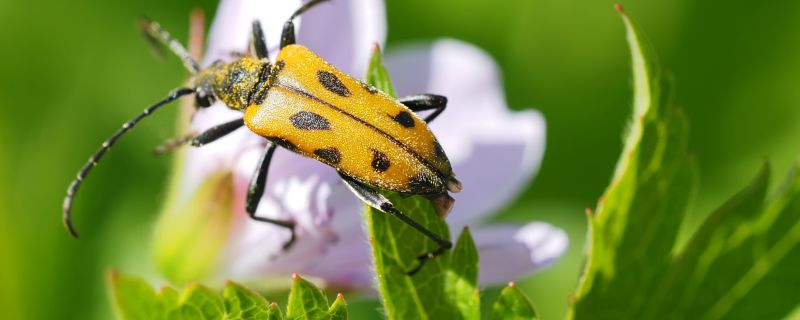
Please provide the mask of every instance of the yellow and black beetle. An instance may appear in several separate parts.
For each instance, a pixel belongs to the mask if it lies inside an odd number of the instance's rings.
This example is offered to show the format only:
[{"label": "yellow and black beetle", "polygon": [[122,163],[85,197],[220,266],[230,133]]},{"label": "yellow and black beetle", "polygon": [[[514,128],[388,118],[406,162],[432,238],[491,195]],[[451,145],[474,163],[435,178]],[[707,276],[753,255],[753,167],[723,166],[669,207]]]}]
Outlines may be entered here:
[{"label": "yellow and black beetle", "polygon": [[[180,43],[174,39],[156,23],[147,21],[142,25],[146,35],[152,40],[161,41],[180,57],[193,76],[194,87],[174,89],[168,97],[144,110],[141,114],[124,124],[89,160],[68,188],[63,207],[64,222],[73,236],[78,237],[70,218],[72,200],[82,181],[105,153],[120,137],[142,119],[165,104],[185,95],[195,94],[197,108],[209,107],[215,99],[224,102],[229,108],[244,112],[242,118],[212,127],[191,140],[192,146],[201,146],[214,141],[244,126],[268,140],[265,152],[248,188],[246,210],[252,219],[278,225],[291,230],[292,236],[283,248],[288,248],[295,240],[294,222],[265,218],[254,215],[264,191],[269,163],[277,145],[320,161],[336,169],[346,184],[362,201],[379,210],[393,215],[439,244],[439,249],[419,255],[419,265],[408,273],[413,274],[428,260],[451,248],[452,244],[406,216],[375,188],[407,195],[423,195],[430,198],[440,217],[444,217],[455,202],[447,192],[459,192],[462,186],[455,178],[447,156],[426,124],[436,118],[445,108],[447,99],[439,95],[422,94],[396,100],[371,86],[338,70],[305,47],[295,44],[294,19],[308,9],[327,0],[313,0],[300,7],[284,25],[276,63],[270,63],[265,39],[258,20],[253,23],[253,45],[255,56],[246,54],[229,63],[219,61],[202,70]],[[424,110],[434,110],[423,120],[413,113]]]}]

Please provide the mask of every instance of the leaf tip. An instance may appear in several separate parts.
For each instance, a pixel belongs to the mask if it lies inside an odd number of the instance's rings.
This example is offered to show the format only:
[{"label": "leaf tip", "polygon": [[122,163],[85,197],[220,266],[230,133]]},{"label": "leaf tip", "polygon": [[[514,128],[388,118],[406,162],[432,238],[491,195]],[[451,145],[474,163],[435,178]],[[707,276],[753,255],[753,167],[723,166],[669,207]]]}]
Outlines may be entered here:
[{"label": "leaf tip", "polygon": [[270,302],[269,308],[273,310],[277,310],[278,308],[278,304],[276,302],[272,302],[271,304]]},{"label": "leaf tip", "polygon": [[621,13],[625,13],[623,6],[619,3],[615,3],[614,5],[614,9],[619,12]]},{"label": "leaf tip", "polygon": [[508,287],[511,288],[516,288],[516,285],[514,281],[509,281],[508,283]]},{"label": "leaf tip", "polygon": [[343,293],[339,292],[341,293],[337,293],[336,301],[337,300],[342,300],[343,302],[344,298]]},{"label": "leaf tip", "polygon": [[292,280],[296,280],[301,279],[301,278],[299,274],[295,272],[294,274],[293,272],[291,276]]},{"label": "leaf tip", "polygon": [[585,213],[587,217],[591,218],[592,217],[594,213],[592,208],[587,208],[589,207],[585,208],[584,213]]}]

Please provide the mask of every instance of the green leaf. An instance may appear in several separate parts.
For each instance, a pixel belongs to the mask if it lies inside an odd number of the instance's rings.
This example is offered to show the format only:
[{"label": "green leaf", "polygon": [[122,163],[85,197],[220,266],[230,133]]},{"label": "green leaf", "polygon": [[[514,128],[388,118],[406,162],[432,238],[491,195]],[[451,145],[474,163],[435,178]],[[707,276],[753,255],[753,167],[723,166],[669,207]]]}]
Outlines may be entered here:
[{"label": "green leaf", "polygon": [[[234,320],[257,319],[282,320],[284,315],[275,303],[269,304],[261,295],[233,282],[227,282],[221,293],[202,285],[193,284],[186,287],[180,295],[173,287],[163,287],[157,292],[146,281],[134,276],[122,275],[112,271],[109,275],[109,290],[119,319],[219,319]],[[340,320],[347,319],[347,306],[343,296],[339,294],[330,308],[322,291],[307,281],[296,275],[289,298],[288,319],[329,319]]]},{"label": "green leaf", "polygon": [[480,319],[480,296],[477,288],[478,266],[478,253],[469,229],[466,226],[462,231],[450,257],[450,268],[446,271],[447,278],[445,281],[445,291],[453,295],[451,299],[455,302],[455,306],[464,319]]},{"label": "green leaf", "polygon": [[714,212],[707,218],[685,248],[676,258],[661,290],[651,308],[653,314],[675,318],[692,316],[701,319],[741,318],[746,319],[776,319],[785,317],[800,304],[800,279],[797,272],[800,261],[800,177],[796,163],[781,189],[771,198],[766,198],[769,174],[769,167],[765,166],[751,184]]},{"label": "green leaf", "polygon": [[184,292],[181,298],[181,304],[185,307],[190,307],[198,312],[207,319],[220,319],[225,313],[225,306],[220,296],[207,287],[201,285],[193,284],[188,287]]},{"label": "green leaf", "polygon": [[[477,294],[477,253],[469,232],[463,232],[455,248],[429,261],[412,277],[406,273],[418,266],[418,255],[438,249],[438,245],[413,228],[387,213],[367,207],[365,215],[370,232],[378,279],[378,284],[386,314],[391,319],[477,319],[479,315],[479,298]],[[434,233],[449,240],[449,231],[444,221],[437,216],[429,200],[421,196],[403,197],[386,191],[384,195],[392,201],[396,208]],[[394,97],[394,91],[387,73],[381,61],[379,50],[376,46],[366,78],[367,83]]]},{"label": "green leaf", "polygon": [[664,93],[670,84],[661,81],[659,69],[651,62],[649,50],[633,22],[620,10],[627,30],[633,65],[634,99],[634,111],[623,153],[620,158],[612,181],[599,202],[595,214],[590,216],[590,245],[586,267],[575,295],[576,299],[569,317],[580,318],[607,319],[635,318],[642,313],[649,296],[644,294],[635,295],[630,292],[651,292],[669,263],[668,259],[691,196],[696,187],[694,163],[687,154],[687,122],[682,112],[674,107]]},{"label": "green leaf", "polygon": [[329,309],[328,312],[331,320],[345,320],[348,318],[348,314],[347,305],[344,299],[344,297],[340,292],[336,299]]},{"label": "green leaf", "polygon": [[180,303],[180,295],[178,291],[171,287],[165,286],[160,288],[160,289],[157,293],[156,299],[160,301],[161,305],[163,305],[165,310],[169,310],[178,307]]},{"label": "green leaf", "polygon": [[[152,319],[163,319],[166,312],[164,304],[160,302],[154,289],[151,285],[141,278],[128,276],[120,274],[115,271],[110,271],[109,278],[110,290],[116,313],[120,319],[134,320],[141,319],[145,320]],[[170,302],[172,301],[170,294],[166,294]]]},{"label": "green leaf", "polygon": [[284,317],[280,309],[277,304],[273,302],[269,305],[269,309],[267,315],[267,319],[270,320],[280,320],[284,319]]},{"label": "green leaf", "polygon": [[382,57],[379,45],[375,44],[366,75],[366,83],[372,85],[390,96],[395,97],[396,95],[389,76],[388,73],[383,64]]},{"label": "green leaf", "polygon": [[238,284],[228,280],[223,291],[223,296],[226,312],[226,319],[269,319],[270,308],[266,299],[254,292],[245,288]]},{"label": "green leaf", "polygon": [[327,300],[322,291],[313,284],[296,274],[292,275],[293,281],[288,303],[287,314],[287,319],[302,319],[306,320],[321,319],[328,319],[328,305]]},{"label": "green leaf", "polygon": [[207,319],[222,319],[215,317],[205,317],[201,311],[195,307],[190,305],[182,305],[177,308],[169,311],[166,316],[166,319],[173,320],[184,320]]},{"label": "green leaf", "polygon": [[529,300],[519,288],[512,282],[502,290],[500,296],[493,306],[491,319],[496,320],[529,319],[538,319],[538,317],[533,306]]},{"label": "green leaf", "polygon": [[618,6],[627,29],[634,71],[634,115],[625,146],[612,181],[597,206],[596,213],[589,217],[591,234],[586,264],[568,319],[726,319],[731,318],[754,319],[772,319],[787,316],[800,302],[800,280],[796,271],[800,261],[800,179],[795,168],[784,186],[773,198],[766,200],[769,172],[766,166],[750,185],[709,216],[681,251],[675,251],[676,236],[696,185],[694,160],[687,153],[687,122],[681,110],[675,108],[667,91],[670,82],[662,82],[657,65],[651,60],[650,50],[634,23]]}]

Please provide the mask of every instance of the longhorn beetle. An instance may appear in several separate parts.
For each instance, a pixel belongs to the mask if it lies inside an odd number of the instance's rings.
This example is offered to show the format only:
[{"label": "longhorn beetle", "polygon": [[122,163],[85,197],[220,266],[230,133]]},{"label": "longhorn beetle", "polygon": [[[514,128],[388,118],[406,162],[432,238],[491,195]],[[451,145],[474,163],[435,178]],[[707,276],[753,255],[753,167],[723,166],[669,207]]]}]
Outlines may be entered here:
[{"label": "longhorn beetle", "polygon": [[[71,221],[70,210],[75,193],[90,171],[115,142],[142,119],[166,104],[183,96],[194,94],[197,108],[208,108],[216,99],[224,102],[228,108],[242,112],[244,117],[212,127],[190,140],[193,147],[208,144],[244,126],[267,140],[263,156],[249,185],[246,201],[246,210],[252,219],[281,226],[291,231],[291,237],[283,249],[288,249],[295,241],[295,222],[256,216],[256,209],[264,192],[269,164],[277,146],[322,162],[334,168],[351,191],[365,203],[383,212],[391,214],[437,243],[439,248],[418,256],[418,265],[407,273],[414,274],[428,261],[452,247],[451,242],[432,232],[402,213],[376,189],[387,190],[406,195],[423,195],[430,199],[438,215],[443,218],[452,207],[454,200],[447,192],[460,192],[461,184],[455,177],[447,157],[426,123],[432,121],[445,109],[447,98],[438,95],[422,94],[395,99],[367,84],[338,70],[308,49],[295,43],[294,19],[310,8],[327,0],[313,0],[299,7],[284,24],[277,61],[273,64],[269,61],[265,36],[258,21],[253,22],[252,36],[255,55],[245,54],[230,62],[218,61],[203,70],[182,45],[156,23],[148,20],[141,25],[149,39],[166,44],[173,53],[180,57],[193,77],[193,87],[176,88],[164,99],[147,108],[110,137],[82,168],[69,186],[63,205],[63,217],[66,227],[75,238],[79,237]],[[434,110],[423,120],[413,112]]]}]

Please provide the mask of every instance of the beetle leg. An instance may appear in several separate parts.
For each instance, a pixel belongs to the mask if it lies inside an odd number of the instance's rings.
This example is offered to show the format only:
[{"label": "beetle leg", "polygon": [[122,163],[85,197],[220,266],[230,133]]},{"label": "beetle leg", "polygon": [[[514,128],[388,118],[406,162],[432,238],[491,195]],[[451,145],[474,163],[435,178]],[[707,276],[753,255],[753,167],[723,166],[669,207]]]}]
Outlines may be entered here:
[{"label": "beetle leg", "polygon": [[194,132],[183,135],[169,139],[154,148],[153,153],[156,156],[160,156],[163,154],[172,152],[191,141],[197,134]]},{"label": "beetle leg", "polygon": [[415,112],[434,109],[434,111],[424,119],[428,123],[432,121],[437,117],[445,110],[447,102],[447,98],[441,95],[427,94],[419,94],[398,99],[398,101],[410,109]]},{"label": "beetle leg", "polygon": [[267,218],[256,216],[255,212],[262,197],[265,189],[267,174],[272,156],[276,147],[275,143],[268,142],[264,155],[259,163],[255,173],[250,182],[247,193],[246,202],[246,210],[250,217],[257,221],[265,222],[289,229],[291,233],[290,240],[283,245],[283,250],[288,250],[294,243],[296,239],[295,230],[295,223],[291,221],[286,221]]},{"label": "beetle leg", "polygon": [[253,46],[255,50],[257,57],[261,59],[269,59],[269,55],[265,36],[261,27],[260,22],[257,20],[253,22],[252,36],[253,38]]},{"label": "beetle leg", "polygon": [[295,36],[295,30],[293,20],[304,12],[320,3],[324,2],[329,0],[313,0],[304,4],[294,12],[288,20],[284,25],[281,38],[280,47],[281,49],[288,45],[295,44],[296,41]]},{"label": "beetle leg", "polygon": [[419,271],[427,261],[440,255],[446,250],[452,248],[452,243],[429,230],[395,208],[391,201],[375,190],[365,185],[346,175],[339,173],[340,176],[352,192],[359,198],[370,206],[383,212],[391,214],[437,243],[440,247],[435,250],[423,254],[417,257],[419,264],[411,270],[406,273],[412,275]]},{"label": "beetle leg", "polygon": [[205,131],[191,140],[191,145],[197,147],[210,143],[238,129],[244,125],[244,120],[241,118],[235,120],[224,123],[210,128]]},{"label": "beetle leg", "polygon": [[182,44],[171,36],[167,31],[163,30],[159,24],[147,18],[141,18],[139,25],[144,35],[148,42],[156,51],[159,55],[163,55],[163,48],[160,46],[163,44],[167,45],[169,49],[183,61],[185,67],[193,74],[199,73],[201,69],[199,65]]}]

